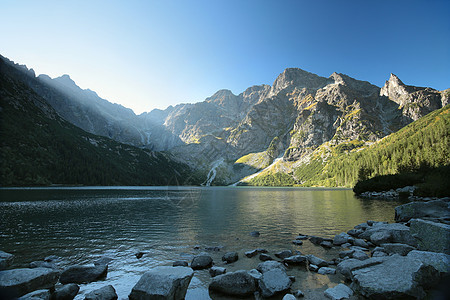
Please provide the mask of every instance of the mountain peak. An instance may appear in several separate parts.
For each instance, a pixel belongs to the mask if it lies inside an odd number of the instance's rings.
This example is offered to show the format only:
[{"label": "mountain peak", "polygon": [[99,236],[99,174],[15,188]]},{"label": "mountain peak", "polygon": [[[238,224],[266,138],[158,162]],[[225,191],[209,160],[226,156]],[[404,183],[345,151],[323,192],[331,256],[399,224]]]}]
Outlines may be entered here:
[{"label": "mountain peak", "polygon": [[385,96],[391,98],[397,98],[402,95],[408,94],[407,88],[406,86],[395,74],[391,73],[390,76],[389,80],[385,82],[385,85],[381,88],[380,92],[380,96]]},{"label": "mountain peak", "polygon": [[326,84],[327,78],[322,77],[299,68],[286,68],[276,79],[268,96],[272,96],[278,93],[282,90],[288,88],[292,89],[296,87],[299,88],[309,88],[316,89]]}]

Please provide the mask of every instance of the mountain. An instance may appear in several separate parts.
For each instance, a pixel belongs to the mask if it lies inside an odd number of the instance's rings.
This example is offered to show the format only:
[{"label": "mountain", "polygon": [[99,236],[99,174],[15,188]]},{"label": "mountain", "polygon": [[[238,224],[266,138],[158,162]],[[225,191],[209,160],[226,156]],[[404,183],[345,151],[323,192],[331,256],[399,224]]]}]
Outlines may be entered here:
[{"label": "mountain", "polygon": [[182,104],[137,115],[128,109],[100,98],[92,91],[81,89],[67,76],[51,79],[43,74],[36,78],[33,71],[23,67],[22,79],[39,95],[49,103],[62,118],[91,133],[111,138],[124,143],[142,148],[170,152],[178,162],[187,164],[204,176],[204,184],[229,184],[237,182],[256,185],[257,178],[267,178],[278,173],[279,180],[291,184],[304,182],[297,171],[319,155],[324,162],[335,151],[365,148],[402,128],[408,124],[449,103],[449,90],[439,92],[431,88],[407,86],[393,73],[382,88],[365,81],[361,81],[339,73],[333,73],[327,78],[296,68],[288,68],[279,75],[272,85],[259,85],[251,87],[237,95],[228,90],[220,90],[202,102]]},{"label": "mountain", "polygon": [[[57,97],[59,95],[43,84],[36,80],[31,80],[27,78],[29,70],[0,58],[0,116],[1,122],[0,131],[1,141],[0,148],[1,166],[0,181],[2,186],[62,184],[105,185],[164,185],[180,183],[196,183],[192,171],[187,165],[173,161],[170,155],[151,151],[120,143],[107,138],[91,134],[86,132],[63,119],[47,101],[34,90],[48,91],[56,102],[65,100]],[[58,80],[63,84],[73,85],[67,76]]]}]

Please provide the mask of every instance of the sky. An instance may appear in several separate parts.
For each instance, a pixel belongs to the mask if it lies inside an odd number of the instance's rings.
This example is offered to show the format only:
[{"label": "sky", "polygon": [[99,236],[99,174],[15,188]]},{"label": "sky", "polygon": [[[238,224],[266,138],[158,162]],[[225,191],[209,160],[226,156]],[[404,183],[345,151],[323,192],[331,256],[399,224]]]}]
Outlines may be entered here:
[{"label": "sky", "polygon": [[253,0],[201,1],[150,0],[146,1],[82,0],[68,1],[0,0],[0,54],[16,62],[34,69],[37,74],[47,74],[53,78],[67,73],[81,87],[96,91],[101,97],[134,110],[137,114],[157,108],[163,109],[170,105],[181,103],[202,101],[220,89],[229,89],[237,95],[252,85],[271,84],[286,67],[297,67],[328,78],[333,72],[343,73],[360,80],[368,81],[381,87],[393,72],[406,84],[432,87],[439,90],[450,88],[450,0],[406,1],[368,1]]}]

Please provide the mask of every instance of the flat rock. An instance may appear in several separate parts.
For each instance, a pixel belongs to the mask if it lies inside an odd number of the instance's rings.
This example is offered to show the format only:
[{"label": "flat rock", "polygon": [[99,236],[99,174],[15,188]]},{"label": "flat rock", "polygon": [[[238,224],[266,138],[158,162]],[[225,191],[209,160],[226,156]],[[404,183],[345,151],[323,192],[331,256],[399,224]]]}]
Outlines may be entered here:
[{"label": "flat rock", "polygon": [[0,270],[3,270],[8,268],[12,263],[14,259],[14,255],[11,254],[3,251],[0,251]]},{"label": "flat rock", "polygon": [[191,268],[194,270],[198,270],[210,268],[212,266],[213,260],[211,257],[212,256],[204,255],[199,255],[194,257],[191,263]]},{"label": "flat rock", "polygon": [[450,254],[450,225],[429,221],[418,219],[412,219],[410,222],[411,233],[418,241],[418,249],[426,251],[439,252],[443,253]]},{"label": "flat rock", "polygon": [[327,267],[321,267],[318,271],[318,273],[323,275],[336,274],[336,269]]},{"label": "flat rock", "polygon": [[23,268],[25,269],[15,269],[0,271],[0,295],[6,299],[19,297],[36,290],[52,288],[58,280],[59,273],[53,269],[45,268],[37,268],[29,269]]},{"label": "flat rock", "polygon": [[307,255],[306,257],[309,263],[315,265],[319,267],[326,267],[328,266],[328,262],[324,260],[313,255]]},{"label": "flat rock", "polygon": [[402,256],[396,254],[385,259],[382,263],[364,268],[359,269],[352,271],[353,279],[352,288],[363,296],[374,299],[395,299],[411,297],[418,298],[423,298],[425,294],[423,289],[431,287],[439,281],[439,273],[434,267],[424,264],[418,260]]},{"label": "flat rock", "polygon": [[52,294],[52,300],[69,300],[74,299],[74,297],[78,294],[79,290],[80,289],[78,285],[73,283],[71,283],[56,288],[54,292]]},{"label": "flat rock", "polygon": [[17,299],[18,300],[50,300],[51,294],[49,290],[47,289],[44,289],[40,290],[34,291],[23,296]]},{"label": "flat rock", "polygon": [[98,289],[94,290],[85,295],[85,300],[114,300],[118,299],[118,297],[114,288],[112,285],[108,285]]},{"label": "flat rock", "polygon": [[259,272],[264,273],[271,270],[275,269],[279,269],[285,272],[286,270],[285,266],[281,263],[276,261],[267,261],[258,264],[257,269]]},{"label": "flat rock", "polygon": [[406,222],[410,220],[410,219],[427,217],[436,218],[450,218],[450,203],[446,201],[440,200],[434,200],[426,202],[412,202],[402,205],[395,207],[395,222]]},{"label": "flat rock", "polygon": [[259,283],[259,287],[261,291],[261,295],[264,297],[271,297],[277,294],[287,290],[291,287],[292,283],[287,275],[285,270],[280,269],[276,268],[265,272],[264,272],[258,282]]},{"label": "flat rock", "polygon": [[364,260],[353,259],[348,259],[341,262],[337,265],[337,271],[343,275],[348,279],[352,279],[352,271],[371,266],[375,265],[380,264],[385,261],[385,258],[381,257],[376,257],[378,258],[371,258]]},{"label": "flat rock", "polygon": [[261,253],[265,253],[269,252],[267,250],[262,248],[257,248],[259,249],[255,249],[250,251],[245,252],[244,255],[250,258],[256,256],[256,255]]},{"label": "flat rock", "polygon": [[406,256],[410,251],[415,250],[415,248],[409,245],[404,244],[392,243],[388,243],[384,244],[381,244],[381,245],[386,253],[389,254],[398,254],[402,256]]},{"label": "flat rock", "polygon": [[256,292],[257,288],[256,279],[246,271],[242,270],[228,273],[214,277],[209,285],[209,289],[226,295],[237,297],[244,297],[252,295]]},{"label": "flat rock", "polygon": [[295,255],[288,257],[284,259],[283,258],[283,262],[289,265],[294,265],[305,264],[307,259],[306,260],[306,256],[298,255]]},{"label": "flat rock", "polygon": [[74,283],[80,284],[83,283],[87,283],[99,280],[100,279],[106,277],[108,268],[108,265],[86,266],[79,265],[75,265],[67,268],[61,273],[60,280],[61,284]]},{"label": "flat rock", "polygon": [[211,276],[211,277],[215,277],[219,275],[225,274],[226,272],[226,268],[222,267],[211,267],[209,270],[209,272]]},{"label": "flat rock", "polygon": [[332,288],[328,288],[328,289],[324,291],[324,295],[328,298],[334,300],[339,300],[346,299],[350,298],[353,294],[353,292],[351,288],[341,283],[336,286]]},{"label": "flat rock", "polygon": [[226,252],[222,258],[222,261],[225,261],[227,263],[231,263],[236,262],[239,258],[238,253],[236,252]]},{"label": "flat rock", "polygon": [[427,265],[431,265],[432,266],[440,272],[443,273],[449,273],[450,271],[450,255],[444,254],[445,253],[440,253],[424,251],[412,250],[407,255],[407,257],[418,260]]},{"label": "flat rock", "polygon": [[157,267],[148,272],[143,275],[133,288],[129,296],[129,300],[138,299],[184,299],[190,282],[194,273],[191,268],[183,267],[172,267],[160,266],[162,267]]}]

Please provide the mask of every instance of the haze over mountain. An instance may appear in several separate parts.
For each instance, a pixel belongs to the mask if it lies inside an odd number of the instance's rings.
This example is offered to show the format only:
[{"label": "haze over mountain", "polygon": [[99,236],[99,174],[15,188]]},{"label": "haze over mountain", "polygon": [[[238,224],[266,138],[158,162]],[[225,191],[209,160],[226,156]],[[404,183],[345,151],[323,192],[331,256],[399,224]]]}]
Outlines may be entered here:
[{"label": "haze over mountain", "polygon": [[107,137],[126,144],[158,151],[168,151],[178,160],[203,173],[207,184],[230,184],[272,165],[270,169],[276,168],[278,172],[289,174],[301,163],[308,162],[313,152],[321,146],[334,147],[351,142],[359,147],[367,146],[398,130],[408,124],[449,103],[449,91],[441,92],[428,88],[407,86],[393,73],[382,88],[339,73],[333,73],[327,78],[313,74],[298,68],[288,68],[282,72],[271,86],[267,85],[252,86],[237,96],[228,90],[220,90],[202,102],[170,106],[164,110],[157,109],[137,116],[129,109],[100,98],[94,91],[80,89],[68,75],[52,79],[45,75],[35,76],[33,71],[21,66],[21,78],[34,92],[47,101],[62,118],[90,133]]}]

